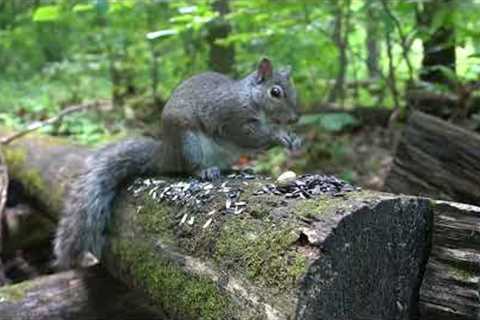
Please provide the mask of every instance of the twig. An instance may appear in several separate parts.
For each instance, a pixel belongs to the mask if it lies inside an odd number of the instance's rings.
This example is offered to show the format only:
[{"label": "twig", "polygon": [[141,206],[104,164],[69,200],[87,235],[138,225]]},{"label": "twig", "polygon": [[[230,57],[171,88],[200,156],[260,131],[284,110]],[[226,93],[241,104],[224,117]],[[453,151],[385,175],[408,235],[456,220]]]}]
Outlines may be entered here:
[{"label": "twig", "polygon": [[94,102],[87,102],[83,104],[71,106],[63,110],[56,115],[43,121],[33,123],[28,126],[25,130],[18,132],[12,134],[8,136],[1,139],[0,142],[3,145],[7,145],[13,141],[29,133],[39,129],[48,125],[52,125],[61,120],[67,115],[73,113],[85,110],[91,108],[95,108],[105,103],[105,102],[96,101]]}]

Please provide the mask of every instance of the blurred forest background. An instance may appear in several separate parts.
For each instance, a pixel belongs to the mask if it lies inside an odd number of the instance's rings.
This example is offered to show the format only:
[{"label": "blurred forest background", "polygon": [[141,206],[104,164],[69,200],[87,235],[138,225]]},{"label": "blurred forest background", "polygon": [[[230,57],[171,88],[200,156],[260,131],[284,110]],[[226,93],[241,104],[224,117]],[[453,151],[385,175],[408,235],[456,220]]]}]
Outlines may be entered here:
[{"label": "blurred forest background", "polygon": [[262,56],[271,57],[276,65],[291,65],[303,115],[298,127],[306,139],[305,152],[299,158],[291,158],[281,150],[273,149],[254,162],[244,159],[261,171],[276,174],[288,167],[300,171],[323,171],[371,188],[378,188],[392,158],[393,147],[409,110],[420,109],[474,130],[480,130],[480,105],[478,95],[480,76],[480,0],[281,0],[200,0],[196,1],[140,0],[0,0],[0,124],[20,131],[32,122],[44,120],[73,105],[97,102],[100,107],[85,112],[68,115],[59,124],[41,129],[52,135],[67,136],[81,143],[96,144],[138,132],[157,135],[162,107],[174,87],[187,77],[209,69],[239,77],[252,71]]}]

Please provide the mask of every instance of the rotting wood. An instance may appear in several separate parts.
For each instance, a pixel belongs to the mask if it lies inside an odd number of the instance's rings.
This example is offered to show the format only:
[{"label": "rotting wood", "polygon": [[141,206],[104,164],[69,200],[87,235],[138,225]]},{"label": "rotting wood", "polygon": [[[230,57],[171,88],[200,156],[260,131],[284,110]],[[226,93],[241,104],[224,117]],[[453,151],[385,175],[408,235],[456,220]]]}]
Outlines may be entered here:
[{"label": "rotting wood", "polygon": [[432,244],[432,252],[428,262],[420,294],[421,320],[480,320],[480,207],[444,201],[434,201],[434,224]]},{"label": "rotting wood", "polygon": [[437,199],[480,205],[480,135],[466,130],[431,116],[416,111],[410,117],[397,148],[394,161],[385,183],[385,190],[389,192],[425,196]]}]

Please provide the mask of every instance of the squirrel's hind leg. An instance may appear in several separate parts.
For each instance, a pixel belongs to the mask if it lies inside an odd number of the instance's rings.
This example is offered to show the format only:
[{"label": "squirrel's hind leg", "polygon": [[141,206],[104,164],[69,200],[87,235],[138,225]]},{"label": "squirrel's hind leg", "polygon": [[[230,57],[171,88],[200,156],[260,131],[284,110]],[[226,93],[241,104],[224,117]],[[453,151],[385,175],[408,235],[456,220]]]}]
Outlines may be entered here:
[{"label": "squirrel's hind leg", "polygon": [[213,166],[215,167],[211,167],[204,169],[200,170],[197,174],[202,180],[209,181],[213,181],[217,180],[221,178],[221,170],[217,167]]},{"label": "squirrel's hind leg", "polygon": [[207,181],[213,181],[218,180],[221,176],[221,171],[216,159],[219,155],[215,155],[215,147],[214,142],[211,141],[203,135],[192,131],[189,131],[184,134],[182,141],[182,151],[184,160],[189,171],[201,179]]}]

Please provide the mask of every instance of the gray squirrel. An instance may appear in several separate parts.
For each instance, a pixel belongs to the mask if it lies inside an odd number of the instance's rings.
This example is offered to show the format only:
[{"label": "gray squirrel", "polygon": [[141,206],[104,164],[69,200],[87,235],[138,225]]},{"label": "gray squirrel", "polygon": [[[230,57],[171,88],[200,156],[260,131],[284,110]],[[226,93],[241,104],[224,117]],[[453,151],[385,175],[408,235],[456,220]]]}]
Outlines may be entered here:
[{"label": "gray squirrel", "polygon": [[206,180],[215,180],[219,178],[222,170],[227,170],[243,154],[249,154],[264,150],[273,145],[282,145],[289,149],[297,149],[301,140],[287,131],[288,125],[294,123],[298,120],[296,91],[290,78],[290,68],[274,70],[270,60],[264,57],[259,64],[257,70],[240,80],[234,80],[222,74],[209,72],[194,76],[181,83],[174,91],[165,106],[162,115],[162,123],[163,135],[161,141],[150,138],[135,138],[108,145],[96,151],[86,159],[86,166],[72,184],[64,203],[64,211],[57,230],[54,246],[57,267],[64,269],[79,266],[86,252],[90,252],[100,259],[111,214],[111,206],[121,184],[135,177],[158,174],[191,174]]}]

